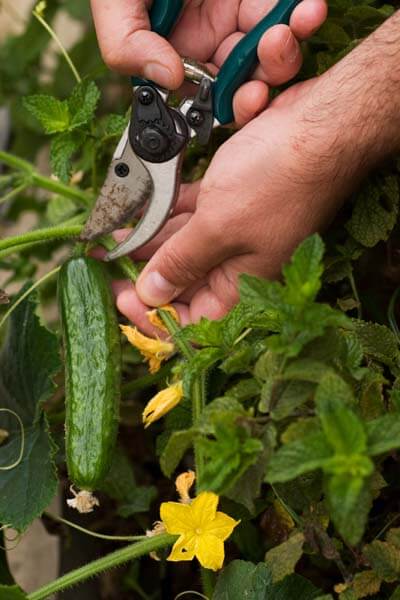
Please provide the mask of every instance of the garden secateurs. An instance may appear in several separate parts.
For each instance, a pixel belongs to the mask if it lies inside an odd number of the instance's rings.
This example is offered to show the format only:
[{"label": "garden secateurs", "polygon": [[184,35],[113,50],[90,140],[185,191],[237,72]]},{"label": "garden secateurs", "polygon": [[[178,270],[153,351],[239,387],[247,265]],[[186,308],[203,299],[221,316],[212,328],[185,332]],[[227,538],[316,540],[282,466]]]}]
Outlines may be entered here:
[{"label": "garden secateurs", "polygon": [[[107,255],[106,260],[113,260],[137,250],[151,240],[164,226],[174,208],[179,193],[181,166],[185,149],[189,141],[195,136],[201,144],[207,144],[214,127],[231,123],[233,119],[233,98],[236,91],[252,74],[257,64],[257,47],[262,36],[272,26],[283,23],[288,25],[292,12],[301,0],[280,0],[274,8],[236,45],[215,78],[204,67],[189,59],[183,59],[185,78],[197,85],[197,92],[194,97],[185,99],[177,109],[168,105],[169,92],[148,81],[133,79],[133,101],[130,122],[123,134],[114,154],[106,179],[91,214],[81,235],[81,239],[86,241],[93,240],[122,226],[139,213],[141,217],[137,225],[126,239]],[[183,0],[154,0],[150,14],[152,30],[167,37],[177,22],[183,7]]]}]

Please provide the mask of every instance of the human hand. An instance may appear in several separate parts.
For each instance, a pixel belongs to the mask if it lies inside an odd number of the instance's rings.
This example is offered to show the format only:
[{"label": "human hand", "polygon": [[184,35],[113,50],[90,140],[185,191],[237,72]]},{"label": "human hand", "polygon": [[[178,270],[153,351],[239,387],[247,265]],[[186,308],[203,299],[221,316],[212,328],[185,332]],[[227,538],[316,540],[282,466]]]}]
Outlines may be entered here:
[{"label": "human hand", "polygon": [[[241,38],[260,21],[277,2],[270,0],[187,0],[183,15],[168,41],[150,30],[148,10],[152,1],[146,0],[91,0],[93,15],[99,42],[103,57],[108,66],[124,74],[141,76],[169,89],[176,89],[182,86],[184,75],[180,56],[187,56],[207,64],[215,73]],[[301,67],[302,59],[299,41],[307,38],[323,23],[327,14],[326,0],[302,0],[293,13],[289,26],[279,25],[270,29],[261,40],[258,51],[260,63],[253,80],[245,84],[235,95],[234,104],[235,119],[238,125],[244,125],[268,105],[269,85],[275,86],[286,82],[295,76]]]},{"label": "human hand", "polygon": [[[266,111],[230,138],[216,153],[202,182],[183,187],[175,214],[158,237],[132,256],[137,260],[149,260],[134,289],[131,283],[124,281],[114,282],[118,310],[145,332],[154,333],[146,318],[148,307],[174,302],[183,323],[195,322],[203,316],[212,319],[221,318],[238,300],[238,277],[242,272],[269,278],[277,277],[283,263],[288,260],[293,250],[306,236],[325,227],[335,214],[342,200],[348,195],[362,173],[352,133],[339,125],[340,111],[337,118],[317,115],[315,106],[331,104],[332,92],[329,75],[294,86],[279,96]],[[121,242],[128,232],[120,231],[114,235]]]}]

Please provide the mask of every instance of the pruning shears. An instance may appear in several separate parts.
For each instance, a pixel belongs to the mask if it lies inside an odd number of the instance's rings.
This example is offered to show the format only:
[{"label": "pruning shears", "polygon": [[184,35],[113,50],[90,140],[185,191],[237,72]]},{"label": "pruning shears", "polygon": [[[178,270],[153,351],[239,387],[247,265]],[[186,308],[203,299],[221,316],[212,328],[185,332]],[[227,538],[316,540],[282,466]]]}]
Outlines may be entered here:
[{"label": "pruning shears", "polygon": [[[200,144],[207,144],[214,127],[233,122],[233,97],[238,88],[249,79],[257,64],[257,48],[261,38],[268,29],[277,24],[288,24],[292,13],[301,0],[280,0],[267,16],[258,23],[234,48],[215,78],[201,65],[189,59],[183,59],[186,80],[197,84],[197,92],[194,97],[185,99],[177,109],[168,105],[169,92],[150,81],[132,79],[133,89],[133,101],[130,121],[116,149],[103,186],[91,214],[81,235],[82,240],[88,241],[111,232],[129,221],[142,210],[142,215],[137,225],[126,239],[107,255],[106,260],[113,260],[131,253],[149,242],[164,226],[174,208],[179,192],[181,168],[184,152],[189,141],[196,136]],[[183,7],[183,0],[154,0],[150,14],[152,30],[165,37],[169,35],[178,21]]]}]

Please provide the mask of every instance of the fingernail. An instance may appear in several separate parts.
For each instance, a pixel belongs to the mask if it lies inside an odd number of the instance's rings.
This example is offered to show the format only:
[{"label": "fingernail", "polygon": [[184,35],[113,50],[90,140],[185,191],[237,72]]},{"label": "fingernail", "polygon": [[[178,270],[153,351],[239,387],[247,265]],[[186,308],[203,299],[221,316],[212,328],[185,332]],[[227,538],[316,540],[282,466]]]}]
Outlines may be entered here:
[{"label": "fingernail", "polygon": [[144,74],[145,78],[160,84],[165,85],[170,84],[172,78],[172,74],[170,70],[165,66],[159,63],[148,63],[144,68]]},{"label": "fingernail", "polygon": [[140,278],[137,285],[137,290],[142,301],[151,306],[157,306],[166,304],[174,298],[177,292],[176,286],[166,280],[159,272],[155,271],[148,274],[142,279]]},{"label": "fingernail", "polygon": [[280,54],[282,62],[289,63],[294,63],[297,59],[299,51],[299,47],[295,38],[292,33],[289,33],[287,40]]}]

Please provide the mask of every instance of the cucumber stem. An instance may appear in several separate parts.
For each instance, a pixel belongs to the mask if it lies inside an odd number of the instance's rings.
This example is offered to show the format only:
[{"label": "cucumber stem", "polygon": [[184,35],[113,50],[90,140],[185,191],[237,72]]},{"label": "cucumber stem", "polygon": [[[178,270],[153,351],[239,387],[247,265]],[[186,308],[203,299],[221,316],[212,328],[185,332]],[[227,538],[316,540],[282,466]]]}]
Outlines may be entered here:
[{"label": "cucumber stem", "polygon": [[27,600],[44,600],[51,595],[66,589],[99,574],[104,571],[118,566],[127,562],[161,549],[171,546],[176,540],[177,536],[166,534],[161,534],[125,547],[72,571],[27,595]]},{"label": "cucumber stem", "polygon": [[21,171],[27,175],[28,183],[32,185],[60,195],[66,197],[79,204],[88,207],[91,205],[91,199],[86,193],[79,189],[65,184],[57,180],[44,176],[37,172],[34,166],[27,161],[4,151],[0,151],[0,161],[11,168]]},{"label": "cucumber stem", "polygon": [[82,229],[82,225],[71,224],[69,225],[64,224],[62,225],[34,230],[20,235],[10,237],[0,240],[0,252],[13,248],[16,252],[19,246],[26,246],[27,243],[36,242],[42,242],[73,237],[77,237],[80,233]]}]

